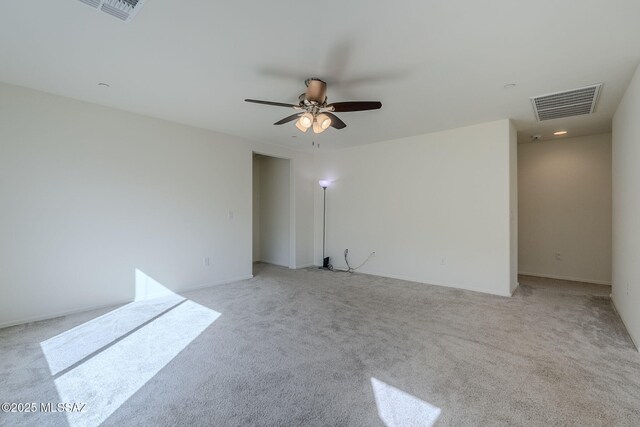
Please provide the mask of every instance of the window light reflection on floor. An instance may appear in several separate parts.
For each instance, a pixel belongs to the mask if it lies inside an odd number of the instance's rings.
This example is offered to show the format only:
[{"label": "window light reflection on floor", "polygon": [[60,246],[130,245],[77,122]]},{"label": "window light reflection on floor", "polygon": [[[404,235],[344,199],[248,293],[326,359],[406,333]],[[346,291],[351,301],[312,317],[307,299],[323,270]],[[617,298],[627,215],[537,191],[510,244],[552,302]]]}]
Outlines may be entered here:
[{"label": "window light reflection on floor", "polygon": [[441,409],[375,378],[371,378],[371,382],[378,412],[380,418],[387,427],[404,427],[433,426],[440,415]]},{"label": "window light reflection on floor", "polygon": [[49,365],[61,402],[81,402],[86,404],[83,413],[67,413],[67,418],[70,426],[89,426],[98,425],[104,421],[216,320],[220,313],[175,294],[139,270],[136,270],[136,296],[135,301],[41,343],[41,347]]}]

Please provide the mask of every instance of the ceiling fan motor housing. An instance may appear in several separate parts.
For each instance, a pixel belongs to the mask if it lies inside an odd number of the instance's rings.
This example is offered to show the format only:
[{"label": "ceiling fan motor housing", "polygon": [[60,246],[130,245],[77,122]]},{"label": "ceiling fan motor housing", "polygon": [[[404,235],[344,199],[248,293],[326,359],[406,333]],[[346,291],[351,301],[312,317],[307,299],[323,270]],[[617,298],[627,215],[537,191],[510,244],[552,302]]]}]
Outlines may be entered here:
[{"label": "ceiling fan motor housing", "polygon": [[326,99],[326,82],[316,78],[310,78],[305,81],[307,88],[305,95],[305,100],[310,102],[319,104],[321,105],[325,103]]}]

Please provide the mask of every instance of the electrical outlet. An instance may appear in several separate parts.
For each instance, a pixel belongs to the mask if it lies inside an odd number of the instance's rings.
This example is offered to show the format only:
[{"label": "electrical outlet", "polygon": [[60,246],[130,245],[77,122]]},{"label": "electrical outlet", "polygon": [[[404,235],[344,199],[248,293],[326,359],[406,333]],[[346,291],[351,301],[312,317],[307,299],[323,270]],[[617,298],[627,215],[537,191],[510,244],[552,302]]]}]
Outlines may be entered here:
[{"label": "electrical outlet", "polygon": [[208,267],[210,266],[210,259],[209,257],[205,257],[204,259],[203,257],[203,266]]},{"label": "electrical outlet", "polygon": [[560,252],[556,252],[555,255],[555,259],[558,261],[562,261],[562,256]]},{"label": "electrical outlet", "polygon": [[229,220],[233,220],[234,218],[234,212],[231,210],[229,210],[228,213],[228,218]]},{"label": "electrical outlet", "polygon": [[446,258],[441,258],[440,263],[440,265],[445,266],[446,264]]}]

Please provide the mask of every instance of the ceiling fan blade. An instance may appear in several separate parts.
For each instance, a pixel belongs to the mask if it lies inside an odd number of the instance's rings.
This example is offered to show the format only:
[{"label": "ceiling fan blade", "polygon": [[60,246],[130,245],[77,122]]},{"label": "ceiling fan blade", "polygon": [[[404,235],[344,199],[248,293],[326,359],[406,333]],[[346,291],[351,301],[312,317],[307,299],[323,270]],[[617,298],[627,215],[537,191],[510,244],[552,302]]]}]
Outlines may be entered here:
[{"label": "ceiling fan blade", "polygon": [[274,123],[274,125],[279,125],[290,122],[297,119],[298,118],[302,115],[302,113],[298,113],[284,118]]},{"label": "ceiling fan blade", "polygon": [[333,112],[346,112],[361,111],[379,109],[383,106],[380,101],[349,101],[347,102],[338,102],[328,105],[327,108],[333,108]]},{"label": "ceiling fan blade", "polygon": [[342,120],[332,113],[327,112],[323,114],[325,114],[330,117],[331,121],[331,125],[330,126],[335,128],[338,129],[342,129],[346,127],[347,125]]},{"label": "ceiling fan blade", "polygon": [[245,99],[246,102],[261,104],[276,106],[292,108],[294,108],[298,107],[297,105],[284,103],[276,102],[266,101],[251,99]]}]

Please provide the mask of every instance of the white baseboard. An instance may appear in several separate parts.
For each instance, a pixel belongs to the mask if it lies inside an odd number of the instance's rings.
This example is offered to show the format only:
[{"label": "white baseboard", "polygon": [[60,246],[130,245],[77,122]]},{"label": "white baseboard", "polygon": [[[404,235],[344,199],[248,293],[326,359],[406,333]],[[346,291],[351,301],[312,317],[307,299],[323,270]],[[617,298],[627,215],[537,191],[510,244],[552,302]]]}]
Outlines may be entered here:
[{"label": "white baseboard", "polygon": [[267,260],[262,260],[258,261],[255,261],[259,263],[267,264],[279,267],[290,268],[288,264],[286,265],[271,261]]},{"label": "white baseboard", "polygon": [[614,298],[611,295],[611,300],[613,308],[616,313],[621,320],[626,329],[629,336],[636,349],[636,350],[640,352],[640,346],[638,345],[640,341],[635,340],[632,334],[630,329],[616,306]]},{"label": "white baseboard", "polygon": [[187,292],[206,288],[215,286],[220,285],[228,284],[250,279],[254,277],[252,273],[247,275],[245,275],[233,278],[220,280],[219,281],[209,282],[203,284],[197,285],[176,291],[176,293]]},{"label": "white baseboard", "polygon": [[89,311],[119,306],[132,302],[132,300],[124,300],[117,302],[111,302],[107,304],[89,306],[87,307],[78,308],[36,316],[33,316],[15,320],[11,320],[6,322],[0,323],[0,329],[3,328],[25,324],[39,321],[48,320],[56,318]]},{"label": "white baseboard", "polygon": [[440,284],[432,282],[426,282],[423,280],[418,279],[400,275],[391,274],[375,272],[370,272],[366,273],[362,272],[361,274],[365,274],[382,277],[419,283],[450,288],[463,290],[476,292],[504,297],[510,297],[512,296],[511,292],[499,292],[487,290],[481,290],[476,288],[472,288],[459,285],[452,285]]},{"label": "white baseboard", "polygon": [[545,278],[560,280],[564,280],[580,282],[593,284],[606,285],[611,285],[611,281],[601,281],[589,279],[567,276],[552,275],[536,273],[526,272],[520,272],[517,274],[521,275],[538,277]]},{"label": "white baseboard", "polygon": [[[114,307],[124,305],[133,302],[133,299],[128,299],[126,300],[116,301],[105,304],[82,307],[37,316],[33,316],[20,319],[7,321],[0,324],[0,329],[13,326],[56,318],[100,309]],[[206,288],[214,286],[227,284],[249,279],[253,278],[253,275],[245,275],[234,278],[221,280],[197,285],[175,291],[171,291],[177,294]]]},{"label": "white baseboard", "polygon": [[518,288],[520,284],[518,283],[520,282],[516,282],[515,286],[513,288],[510,292],[510,296],[513,296],[514,294]]},{"label": "white baseboard", "polygon": [[296,266],[295,269],[302,269],[316,266],[312,263],[307,263],[309,264],[304,264]]}]

